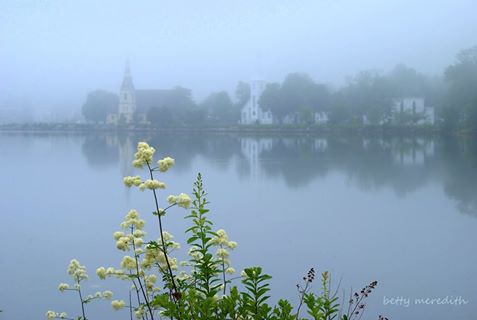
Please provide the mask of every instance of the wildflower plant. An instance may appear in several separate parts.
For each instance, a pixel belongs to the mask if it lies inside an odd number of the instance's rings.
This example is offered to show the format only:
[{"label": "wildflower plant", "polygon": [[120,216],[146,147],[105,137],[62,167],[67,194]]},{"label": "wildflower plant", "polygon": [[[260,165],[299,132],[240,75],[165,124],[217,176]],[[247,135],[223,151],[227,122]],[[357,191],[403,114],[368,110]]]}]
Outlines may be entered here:
[{"label": "wildflower plant", "polygon": [[[350,297],[347,311],[340,305],[336,293],[332,294],[330,290],[330,280],[327,272],[322,273],[320,294],[311,291],[315,275],[313,267],[304,279],[304,285],[297,285],[300,301],[296,309],[289,301],[282,299],[274,306],[269,305],[271,276],[263,272],[261,267],[252,267],[244,269],[239,276],[231,277],[235,272],[229,255],[237,246],[236,242],[230,240],[226,231],[222,229],[214,231],[213,223],[209,217],[207,194],[203,186],[202,176],[198,174],[192,190],[192,199],[185,193],[167,196],[163,209],[159,204],[159,191],[166,189],[166,184],[156,178],[156,173],[164,173],[174,166],[175,160],[169,156],[154,162],[155,149],[144,142],[139,142],[132,164],[135,168],[146,170],[145,178],[139,175],[125,177],[123,181],[127,187],[152,192],[152,215],[156,217],[158,238],[146,241],[145,222],[135,208],[128,212],[120,224],[120,229],[113,234],[116,248],[125,254],[117,267],[97,267],[96,274],[100,279],[113,278],[129,282],[126,300],[112,300],[111,305],[114,310],[128,309],[130,319],[152,320],[165,318],[183,320],[215,319],[220,320],[232,319],[237,320],[267,319],[272,320],[296,320],[303,319],[300,314],[302,307],[306,306],[308,316],[316,320],[346,320],[357,319],[362,316],[365,306],[364,301],[375,287],[375,281]],[[164,221],[172,207],[180,207],[187,210],[185,218],[191,224],[185,231],[188,260],[179,262],[174,255],[181,247],[171,234],[164,229]],[[71,286],[65,283],[60,284],[59,290],[63,292],[68,290],[77,291],[81,302],[81,316],[74,319],[86,320],[85,305],[92,301],[102,299],[112,299],[112,292],[106,291],[83,297],[80,282],[87,279],[86,268],[73,259],[67,269],[75,283]],[[66,314],[48,311],[46,315],[47,319],[69,319]]]},{"label": "wildflower plant", "polygon": [[72,259],[69,264],[67,270],[73,281],[73,284],[71,285],[67,283],[60,283],[58,286],[58,290],[63,293],[64,292],[69,291],[77,293],[80,301],[81,307],[81,316],[74,318],[69,318],[65,312],[57,312],[50,310],[46,312],[46,319],[68,319],[87,320],[85,308],[86,304],[90,303],[94,301],[103,299],[110,300],[114,294],[109,290],[101,292],[99,291],[93,294],[85,295],[82,290],[81,283],[89,278],[88,277],[85,266],[81,265],[79,261],[75,259]]}]

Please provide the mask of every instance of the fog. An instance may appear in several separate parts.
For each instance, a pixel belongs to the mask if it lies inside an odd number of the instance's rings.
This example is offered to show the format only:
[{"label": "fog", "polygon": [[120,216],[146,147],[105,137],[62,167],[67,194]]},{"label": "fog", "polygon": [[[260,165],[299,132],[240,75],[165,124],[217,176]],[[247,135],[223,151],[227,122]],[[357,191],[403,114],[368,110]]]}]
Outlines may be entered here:
[{"label": "fog", "polygon": [[121,82],[125,61],[129,58],[136,88],[170,88],[177,85],[190,88],[197,100],[216,90],[233,91],[238,81],[258,77],[271,81],[281,81],[287,73],[295,71],[307,72],[318,82],[341,85],[345,78],[362,70],[371,69],[385,72],[401,62],[427,74],[439,75],[461,49],[475,45],[477,41],[477,2],[473,0],[404,0],[394,1],[372,0],[248,1],[120,1],[116,0],[48,1],[0,0],[0,103],[7,101],[24,104],[34,108],[59,107],[79,111],[89,91],[99,89],[117,92]]}]

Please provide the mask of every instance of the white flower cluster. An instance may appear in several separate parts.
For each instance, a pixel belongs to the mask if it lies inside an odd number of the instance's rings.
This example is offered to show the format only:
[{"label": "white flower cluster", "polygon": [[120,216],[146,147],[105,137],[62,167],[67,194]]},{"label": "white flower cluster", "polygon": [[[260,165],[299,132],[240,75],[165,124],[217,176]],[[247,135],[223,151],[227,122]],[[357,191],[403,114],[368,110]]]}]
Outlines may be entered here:
[{"label": "white flower cluster", "polygon": [[181,207],[186,208],[186,209],[190,207],[191,202],[191,198],[186,194],[185,193],[181,193],[181,194],[177,196],[175,195],[169,195],[167,199],[168,203],[172,205],[176,204]]},{"label": "white flower cluster", "polygon": [[112,307],[116,310],[119,310],[125,307],[125,302],[122,300],[113,300],[111,303]]},{"label": "white flower cluster", "polygon": [[139,187],[142,182],[142,180],[140,176],[126,176],[125,178],[124,176],[123,183],[128,187],[132,187],[133,185],[137,187]]},{"label": "white flower cluster", "polygon": [[227,234],[225,230],[221,229],[215,232],[218,235],[210,240],[211,244],[226,247],[232,250],[236,248],[237,244],[237,242],[233,241],[229,241],[228,235]]},{"label": "white flower cluster", "polygon": [[91,294],[86,297],[85,302],[88,303],[96,299],[106,299],[110,300],[111,299],[113,295],[112,291],[106,290],[108,291],[99,292],[99,291],[92,295]]},{"label": "white flower cluster", "polygon": [[118,269],[119,270],[112,268],[114,267],[103,268],[105,267],[100,267],[96,269],[96,273],[99,278],[103,280],[107,278],[106,277],[110,276],[114,276],[121,277],[125,275],[124,270]]},{"label": "white flower cluster", "polygon": [[123,269],[131,270],[135,270],[137,266],[136,261],[135,259],[129,256],[124,256],[120,264]]},{"label": "white flower cluster", "polygon": [[159,189],[165,189],[166,187],[165,183],[155,179],[148,179],[144,181],[143,182],[140,176],[125,176],[123,180],[124,184],[128,187],[130,187],[135,186],[139,188],[139,190],[143,191],[146,189],[152,190]]},{"label": "white flower cluster", "polygon": [[[144,258],[141,264],[143,268],[148,269],[155,265],[159,266],[163,270],[167,270],[167,261],[161,246],[155,246],[147,245],[145,248],[145,253]],[[162,238],[157,239],[156,243],[162,243],[162,239],[165,242],[167,251],[168,260],[172,270],[178,270],[177,259],[170,256],[170,253],[174,250],[180,249],[180,244],[172,240],[173,236],[167,231],[163,231]]]},{"label": "white flower cluster", "polygon": [[81,265],[80,264],[78,260],[74,259],[72,259],[68,267],[67,271],[70,276],[72,276],[73,279],[79,283],[82,280],[84,280],[88,278],[88,276],[86,272],[86,267]]},{"label": "white flower cluster", "polygon": [[175,163],[175,161],[174,159],[169,157],[165,157],[164,159],[160,160],[157,162],[158,168],[160,172],[165,172],[169,170]]},{"label": "white flower cluster", "polygon": [[156,291],[160,291],[160,288],[154,286],[157,280],[157,276],[153,274],[150,275],[146,276],[145,277],[145,282],[146,288],[148,292]]},{"label": "white flower cluster", "polygon": [[227,249],[234,250],[237,246],[237,242],[229,240],[228,236],[225,230],[220,229],[216,232],[216,236],[210,240],[210,243],[214,245],[219,247],[217,250],[216,255],[224,264],[225,268],[226,267],[224,271],[228,274],[232,274],[235,273],[235,268],[231,267],[231,263],[229,259],[229,252]]},{"label": "white flower cluster", "polygon": [[70,286],[66,283],[60,283],[58,287],[58,289],[60,292],[64,292],[65,290],[69,290],[70,288]]},{"label": "white flower cluster", "polygon": [[165,183],[155,179],[147,179],[149,180],[145,180],[139,187],[139,188],[141,191],[145,189],[153,190],[156,189],[165,189],[166,187]]},{"label": "white flower cluster", "polygon": [[54,311],[48,310],[45,315],[47,319],[65,319],[67,318],[67,314],[64,312],[58,313]]},{"label": "white flower cluster", "polygon": [[155,150],[154,148],[149,146],[146,142],[139,142],[137,147],[137,151],[134,156],[135,158],[133,162],[133,166],[137,168],[143,168],[144,165],[148,165],[152,163]]}]

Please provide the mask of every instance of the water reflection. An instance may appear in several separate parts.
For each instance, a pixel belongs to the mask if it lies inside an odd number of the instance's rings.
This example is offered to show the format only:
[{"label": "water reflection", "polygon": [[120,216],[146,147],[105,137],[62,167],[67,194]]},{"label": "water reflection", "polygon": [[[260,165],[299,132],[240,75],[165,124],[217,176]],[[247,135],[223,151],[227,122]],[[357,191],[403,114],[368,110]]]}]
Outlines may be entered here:
[{"label": "water reflection", "polygon": [[477,144],[473,141],[461,139],[412,137],[388,137],[378,138],[333,136],[329,137],[258,137],[227,134],[164,134],[158,135],[146,134],[89,136],[84,139],[82,150],[91,166],[100,168],[120,161],[121,175],[132,175],[130,164],[138,141],[145,140],[157,147],[161,155],[170,155],[177,159],[176,171],[189,170],[195,156],[202,156],[219,169],[225,169],[232,165],[241,176],[253,179],[283,179],[289,187],[302,188],[332,172],[343,174],[349,182],[362,190],[373,191],[388,187],[401,197],[414,192],[428,184],[436,184],[443,188],[447,196],[454,200],[459,211],[477,216]]},{"label": "water reflection", "polygon": [[446,140],[442,147],[442,161],[444,164],[442,173],[444,182],[444,189],[447,195],[456,201],[459,211],[477,216],[477,144],[475,140],[454,140]]},{"label": "water reflection", "polygon": [[98,136],[87,136],[84,141],[82,147],[82,151],[91,167],[100,169],[103,167],[115,164],[118,160],[122,158],[119,151],[121,149],[120,145],[116,141],[118,137],[112,136]]}]

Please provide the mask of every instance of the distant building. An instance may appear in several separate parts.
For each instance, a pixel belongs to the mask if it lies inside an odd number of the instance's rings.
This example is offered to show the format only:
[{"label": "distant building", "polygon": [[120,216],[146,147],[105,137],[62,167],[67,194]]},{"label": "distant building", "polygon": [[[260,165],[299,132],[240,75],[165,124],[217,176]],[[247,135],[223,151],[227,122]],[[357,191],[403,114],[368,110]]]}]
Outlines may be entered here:
[{"label": "distant building", "polygon": [[328,114],[324,111],[314,112],[314,120],[315,124],[326,124],[330,121],[329,120]]},{"label": "distant building", "polygon": [[261,108],[259,104],[259,100],[261,96],[265,89],[266,83],[262,80],[252,80],[250,84],[250,98],[248,102],[243,106],[241,113],[241,124],[272,124],[273,120],[272,115],[270,111],[265,111]]},{"label": "distant building", "polygon": [[299,124],[305,122],[308,124],[314,124],[323,125],[328,123],[329,121],[329,117],[327,112],[323,111],[317,111],[309,114],[309,119],[301,119],[300,114],[297,112],[289,114],[288,114],[282,119],[283,124]]},{"label": "distant building", "polygon": [[147,113],[150,108],[161,107],[174,107],[174,90],[156,89],[136,90],[133,83],[132,75],[130,69],[129,63],[127,61],[123,79],[119,93],[119,100],[118,113],[108,114],[106,122],[109,124],[118,124],[122,123],[129,124],[134,122],[143,123],[147,123]]},{"label": "distant building", "polygon": [[[401,97],[399,98],[395,98],[392,105],[390,114],[378,122],[379,125],[390,124],[388,123],[397,124],[416,124],[420,125],[425,124],[435,124],[435,117],[434,108],[426,105],[424,97]],[[369,125],[371,123],[366,115],[362,115],[362,121],[364,125]]]},{"label": "distant building", "polygon": [[136,98],[136,92],[133,84],[132,77],[130,70],[129,63],[127,62],[123,79],[119,94],[119,100],[118,113],[113,114],[109,114],[107,117],[106,122],[110,124],[127,123],[132,123],[134,119],[134,115],[136,111],[137,107]]},{"label": "distant building", "polygon": [[413,122],[413,121],[417,124],[435,124],[435,115],[434,108],[426,105],[424,97],[402,97],[394,100],[392,110],[392,122],[396,123],[405,116],[411,119],[410,121]]}]

